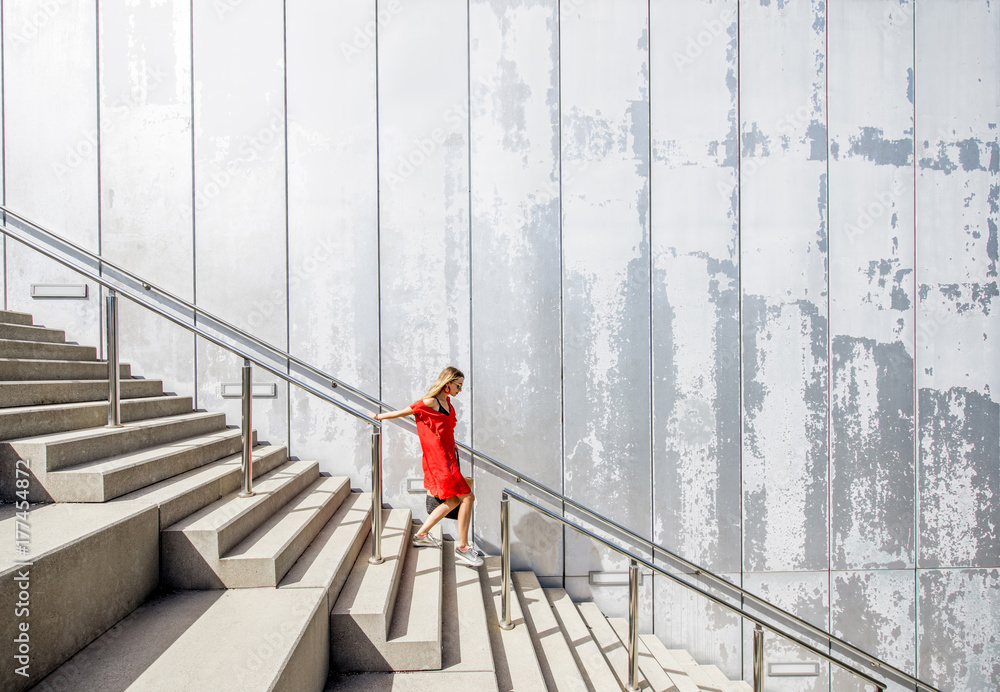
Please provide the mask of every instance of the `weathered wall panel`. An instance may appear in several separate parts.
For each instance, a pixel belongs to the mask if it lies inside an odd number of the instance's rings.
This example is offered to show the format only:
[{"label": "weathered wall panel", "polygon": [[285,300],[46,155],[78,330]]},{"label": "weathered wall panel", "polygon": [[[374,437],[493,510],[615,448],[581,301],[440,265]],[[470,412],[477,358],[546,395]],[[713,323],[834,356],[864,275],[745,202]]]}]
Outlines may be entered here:
[{"label": "weathered wall panel", "polygon": [[[356,1],[332,3],[293,3],[287,7],[287,37],[289,324],[290,352],[362,390],[378,394],[378,235],[376,127],[376,27],[397,21],[401,3],[383,3],[377,18],[374,2]],[[290,394],[290,451],[299,458],[320,460],[322,472],[350,475],[356,485],[367,485],[370,474],[370,427],[322,400],[293,388]],[[322,74],[312,67],[323,64]]]},{"label": "weathered wall panel", "polygon": [[[404,408],[422,395],[446,365],[468,370],[470,359],[469,326],[469,246],[468,49],[466,3],[455,0],[434,0],[417,4],[404,4],[397,20],[380,27],[378,43],[381,326],[382,399],[396,408]],[[423,496],[406,493],[406,478],[422,477],[420,448],[416,436],[387,425],[385,448],[385,500],[395,506],[412,506],[418,515],[423,512]],[[458,422],[455,439],[469,440],[474,373],[469,372],[467,387],[456,403]],[[463,464],[466,475],[472,470]]]},{"label": "weathered wall panel", "polygon": [[[830,591],[829,578],[826,572],[798,571],[794,572],[744,573],[744,588],[762,598],[820,628],[829,631],[830,625]],[[816,656],[783,638],[765,631],[764,644],[767,663],[790,663],[815,662],[819,664],[819,675],[811,677],[789,677],[771,676],[765,667],[764,689],[779,692],[826,692],[841,689],[830,685],[830,665]],[[752,681],[753,624],[745,620],[743,645],[744,655],[743,679]]]},{"label": "weathered wall panel", "polygon": [[913,360],[915,291],[913,265],[913,105],[912,4],[891,1],[830,5],[829,65],[830,117],[830,285],[832,392],[831,508],[832,562],[834,569],[912,568],[916,541],[914,505],[915,474]]},{"label": "weathered wall panel", "polygon": [[[100,111],[101,255],[186,300],[193,299],[193,243],[190,3],[176,0],[166,3],[140,3],[126,7],[116,3],[100,4]],[[135,373],[163,379],[165,390],[190,395],[194,393],[194,338],[189,332],[123,299],[119,304],[121,359],[136,364]]]},{"label": "weathered wall panel", "polygon": [[997,296],[997,228],[1000,221],[1000,142],[997,127],[1000,117],[996,76],[1000,71],[1000,10],[993,4],[979,2],[953,3],[935,1],[920,3],[916,13],[916,55],[915,82],[918,172],[916,194],[917,228],[917,375],[920,446],[918,480],[918,567],[995,567],[1000,565],[1000,445],[997,440],[1000,405],[994,393],[1000,385],[1000,358],[995,343],[1000,336],[994,302]]},{"label": "weathered wall panel", "polygon": [[[647,4],[631,0],[582,4],[561,15],[561,96],[563,255],[563,314],[565,493],[598,512],[612,516],[631,530],[649,536],[651,521],[649,166],[648,26]],[[570,533],[567,537],[567,574],[579,577],[600,569],[622,570],[624,562],[614,554],[591,550],[590,542]]]},{"label": "weathered wall panel", "polygon": [[917,570],[918,676],[942,689],[965,690],[985,690],[1000,689],[1000,670],[997,665],[1000,657],[996,625],[1000,620],[1000,569]]},{"label": "weathered wall panel", "polygon": [[[656,635],[670,648],[684,649],[700,662],[710,660],[733,680],[742,679],[743,660],[742,655],[742,632],[741,619],[729,610],[715,604],[706,598],[662,575],[656,575],[654,589],[655,615],[654,622]],[[734,583],[740,584],[742,574],[737,573],[719,573],[722,577]],[[681,575],[689,581],[699,584],[688,575]]]},{"label": "weathered wall panel", "polygon": [[[99,139],[97,93],[96,9],[92,1],[74,0],[56,3],[43,0],[3,1],[5,201],[11,208],[93,252],[99,251],[98,204],[98,153]],[[31,284],[84,284],[80,276],[13,241],[7,245],[7,303],[10,309],[35,314],[35,323],[65,330],[68,340],[95,346],[101,342],[101,293],[97,284],[88,284],[88,299],[31,299]]]},{"label": "weathered wall panel", "polygon": [[[911,675],[916,673],[916,633],[917,615],[914,570],[879,570],[871,571],[831,572],[831,632]],[[831,675],[832,690],[861,692],[872,687],[852,674],[834,666]],[[907,689],[894,684],[890,690]]]},{"label": "weathered wall panel", "polygon": [[[194,182],[196,297],[198,304],[276,346],[287,347],[287,266],[285,208],[285,140],[283,3],[275,0],[237,5],[195,3],[193,18],[195,161]],[[239,382],[242,360],[214,346],[198,342],[198,404],[207,408],[226,411],[231,422],[239,421],[240,401],[221,398],[220,385]],[[287,385],[278,384],[278,398],[254,400],[254,424],[260,438],[279,445],[288,441]],[[277,379],[258,369],[254,374],[254,382],[273,382]]]},{"label": "weathered wall panel", "polygon": [[828,563],[827,274],[825,35],[825,1],[789,3],[742,3],[740,17],[741,229],[743,436],[744,569],[748,571],[825,569]]},{"label": "weathered wall panel", "polygon": [[[472,359],[475,381],[473,445],[556,490],[562,490],[562,428],[560,303],[561,249],[559,205],[559,80],[557,4],[554,0],[532,2],[474,2],[470,4],[470,94],[472,309]],[[544,575],[562,575],[562,528],[515,503],[512,509],[516,565]],[[476,495],[487,519],[479,522],[477,538],[485,549],[496,553],[500,540],[495,514],[500,492],[509,482],[486,469],[476,469]]]},{"label": "weathered wall panel", "polygon": [[660,4],[650,5],[652,180],[651,244],[653,259],[652,339],[653,375],[654,540],[713,571],[730,572],[740,569],[739,333],[737,167],[737,1]]}]

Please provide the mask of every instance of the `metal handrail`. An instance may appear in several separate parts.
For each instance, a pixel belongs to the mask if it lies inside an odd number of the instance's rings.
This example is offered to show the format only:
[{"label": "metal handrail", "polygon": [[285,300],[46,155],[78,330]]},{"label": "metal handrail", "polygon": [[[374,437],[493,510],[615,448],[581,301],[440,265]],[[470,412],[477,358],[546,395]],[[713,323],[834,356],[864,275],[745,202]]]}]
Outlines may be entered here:
[{"label": "metal handrail", "polygon": [[[939,691],[907,673],[736,585],[705,568],[682,557],[491,457],[461,442],[455,444],[474,458],[478,458],[513,477],[517,483],[523,482],[624,537],[649,549],[655,559],[658,555],[711,582],[713,586],[745,601],[750,601],[771,615],[826,641],[827,646],[841,648],[843,654],[861,657],[871,666],[897,678],[900,682],[933,692]],[[313,386],[279,370],[234,345],[222,341],[195,325],[189,324],[153,305],[147,300],[93,272],[80,267],[6,227],[5,222],[0,231],[5,234],[113,291],[117,290],[137,304],[231,352],[258,365],[274,375],[328,402],[373,426],[372,456],[372,476],[373,504],[376,498],[376,487],[381,495],[381,422],[341,402]],[[270,356],[296,365],[331,383],[331,387],[344,389],[381,409],[396,411],[393,407],[247,332],[179,297],[150,283],[129,271],[39,225],[1,204],[0,211],[17,219],[97,263],[100,268],[109,268],[129,278],[146,292],[154,291],[198,315],[269,352]],[[373,563],[380,563],[381,512],[373,512]],[[720,600],[727,607],[735,607]]]},{"label": "metal handrail", "polygon": [[[117,346],[117,294],[120,293],[142,307],[228,351],[243,358],[242,431],[243,460],[241,467],[241,497],[252,497],[251,435],[249,430],[251,405],[250,364],[255,364],[281,379],[306,391],[373,426],[372,445],[372,555],[368,562],[379,564],[383,561],[381,550],[382,503],[381,498],[381,422],[337,400],[330,395],[278,368],[238,346],[224,341],[195,324],[190,324],[152,304],[146,296],[121,282],[116,283],[91,269],[83,267],[28,238],[21,232],[8,228],[5,220],[0,226],[0,232],[108,289],[107,324],[109,379],[109,425],[117,425],[119,421]],[[262,347],[280,359],[298,360],[224,321],[157,287],[130,272],[115,265],[0,205],[0,211],[17,219],[97,263],[99,271],[107,266],[135,281],[146,292],[153,290],[191,310],[194,315],[201,314],[213,322]],[[309,371],[320,373],[314,367],[308,366]],[[353,387],[345,386],[350,391],[356,391]]]},{"label": "metal handrail", "polygon": [[[755,623],[758,627],[767,629],[790,640],[794,643],[861,678],[881,691],[888,687],[885,683],[813,646],[796,638],[738,607],[727,602],[672,573],[642,558],[577,524],[506,488],[502,491],[501,523],[509,525],[509,512],[503,503],[513,498],[550,518],[587,536],[629,559],[632,565],[640,565],[672,580],[723,607]],[[635,616],[637,595],[634,588],[638,578],[630,567],[630,689],[637,689],[634,683],[634,667],[638,658],[635,648],[637,625]],[[512,628],[509,593],[510,579],[509,543],[503,547],[508,551],[508,557],[502,557],[501,563],[505,572],[502,576],[503,583],[501,623],[506,630]],[[761,689],[758,685],[759,679],[755,681],[755,689]],[[758,663],[755,657],[755,670]]]}]

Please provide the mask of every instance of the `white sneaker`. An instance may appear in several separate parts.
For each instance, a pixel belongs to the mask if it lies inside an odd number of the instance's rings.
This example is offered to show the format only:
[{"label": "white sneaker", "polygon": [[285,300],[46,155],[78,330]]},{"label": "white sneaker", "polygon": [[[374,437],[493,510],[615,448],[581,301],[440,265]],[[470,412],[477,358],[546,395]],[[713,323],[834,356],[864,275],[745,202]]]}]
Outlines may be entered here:
[{"label": "white sneaker", "polygon": [[431,534],[429,533],[421,537],[415,534],[413,535],[412,544],[415,547],[440,547],[441,543]]},{"label": "white sneaker", "polygon": [[458,560],[470,566],[477,567],[485,563],[481,557],[480,557],[474,545],[471,545],[464,551],[460,548],[456,546],[454,553],[457,560]]}]

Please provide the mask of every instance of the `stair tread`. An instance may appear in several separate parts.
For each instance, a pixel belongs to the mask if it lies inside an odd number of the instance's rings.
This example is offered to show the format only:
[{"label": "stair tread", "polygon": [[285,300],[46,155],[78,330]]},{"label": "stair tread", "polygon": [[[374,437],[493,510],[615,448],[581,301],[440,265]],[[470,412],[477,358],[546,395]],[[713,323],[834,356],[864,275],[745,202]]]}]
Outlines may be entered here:
[{"label": "stair tread", "polygon": [[276,681],[284,675],[297,647],[310,630],[324,601],[320,590],[239,589],[220,591],[183,591],[156,595],[51,674],[60,682],[59,689],[140,689],[155,692],[194,689],[224,692],[273,689]]},{"label": "stair tread", "polygon": [[697,692],[699,686],[688,675],[687,671],[678,661],[674,654],[679,652],[694,661],[685,650],[669,650],[655,634],[640,635],[641,640],[659,664],[671,677],[681,692]]},{"label": "stair tread", "polygon": [[[112,500],[110,502],[135,502],[147,505],[155,505],[160,509],[160,527],[167,527],[192,513],[230,493],[239,487],[243,453],[237,453],[163,480]],[[287,449],[282,446],[259,445],[252,449],[253,478],[256,478],[276,468],[287,461]],[[192,505],[192,498],[209,498],[204,501],[194,500]]]},{"label": "stair tread", "polygon": [[[108,368],[106,361],[93,360],[65,360],[54,358],[46,359],[20,358],[4,356],[0,358],[0,380],[10,382],[16,381],[27,382],[38,380],[67,379],[106,379]],[[131,366],[123,362],[120,366],[120,377],[124,380],[131,379]]]},{"label": "stair tread", "polygon": [[534,572],[513,572],[512,579],[521,603],[521,607],[536,647],[536,652],[548,689],[553,691],[572,690],[579,692],[586,692],[587,688],[568,643]]},{"label": "stair tread", "polygon": [[42,343],[65,343],[65,331],[37,325],[30,325],[14,324],[0,321],[0,339],[4,339]]},{"label": "stair tread", "polygon": [[396,592],[397,572],[401,571],[402,561],[410,535],[410,510],[382,510],[385,518],[381,544],[383,563],[379,565],[369,565],[368,560],[371,549],[369,538],[357,559],[350,575],[332,611],[333,615],[362,615],[387,616]]},{"label": "stair tread", "polygon": [[[640,636],[639,645],[639,667],[643,676],[653,690],[661,690],[665,692],[686,692],[681,687],[684,683],[678,684],[674,677],[661,666]],[[627,646],[628,634],[628,621],[624,618],[607,618],[609,623],[624,646]]]},{"label": "stair tread", "polygon": [[496,689],[495,669],[488,630],[487,614],[483,598],[481,581],[485,575],[485,569],[457,564],[454,554],[455,546],[454,541],[445,541],[443,559],[442,635],[442,671],[452,673],[488,672],[492,678],[492,689]]},{"label": "stair tread", "polygon": [[414,671],[410,672],[380,673],[376,672],[342,674],[328,682],[323,692],[390,692],[423,692],[443,690],[473,690],[477,692],[493,692],[498,689],[496,679],[491,672],[470,672]]},{"label": "stair tread", "polygon": [[[597,643],[608,662],[619,683],[623,688],[627,686],[628,678],[628,650],[619,638],[608,620],[593,602],[583,602],[577,604],[578,610],[591,631],[591,635]],[[637,685],[646,690],[655,689],[646,681],[640,666],[640,673]]]},{"label": "stair tread", "polygon": [[317,466],[315,462],[303,461],[292,461],[260,478],[253,486],[254,496],[246,498],[239,498],[236,493],[231,493],[212,504],[164,529],[164,531],[181,531],[186,533],[199,532],[213,532],[220,531],[254,508],[268,501],[270,495],[295,480],[299,475]]},{"label": "stair tread", "polygon": [[[103,530],[108,526],[130,518],[147,509],[143,504],[125,503],[114,506],[102,504],[54,503],[48,504],[31,505],[29,512],[30,538],[30,558],[16,554],[15,542],[11,540],[0,542],[0,574],[4,574],[16,561],[27,559],[38,562],[46,555]],[[12,537],[16,535],[15,525],[18,520],[15,504],[1,504],[0,509],[0,534]]]},{"label": "stair tread", "polygon": [[[13,407],[0,409],[0,416],[8,413],[24,414],[66,411],[89,407],[96,407],[104,409],[108,408],[108,401],[88,401]],[[145,403],[168,402],[177,402],[186,400],[190,410],[191,397],[171,395],[160,395],[149,397],[136,397],[121,401],[123,415],[127,407]]]},{"label": "stair tread", "polygon": [[196,447],[222,440],[242,437],[241,430],[227,428],[205,434],[169,442],[134,451],[90,461],[57,470],[51,473],[62,475],[93,474],[105,474],[151,463]]},{"label": "stair tread", "polygon": [[322,588],[327,592],[329,603],[326,612],[331,612],[333,604],[361,550],[365,537],[370,531],[371,505],[370,495],[353,491],[344,501],[331,519],[320,531],[279,584],[279,588]]},{"label": "stair tread", "polygon": [[590,633],[590,630],[567,592],[560,588],[548,588],[543,591],[553,607],[553,612],[558,620],[563,633],[577,661],[579,668],[589,682],[589,687],[594,690],[618,690],[618,683],[613,672]]},{"label": "stair tread", "polygon": [[60,360],[97,361],[97,351],[95,347],[68,343],[56,343],[0,338],[0,354],[7,358],[12,358],[48,360],[44,355],[51,355]]},{"label": "stair tread", "polygon": [[220,421],[219,429],[224,426],[225,414],[195,411],[190,413],[127,422],[116,428],[106,427],[83,428],[76,430],[54,432],[8,440],[6,442],[10,444],[18,444],[41,445],[49,447],[76,443],[108,437],[115,437],[128,435],[154,428],[177,426],[183,427],[186,423],[216,419]]},{"label": "stair tread", "polygon": [[487,614],[490,624],[489,632],[496,670],[497,685],[501,692],[510,692],[514,690],[546,690],[545,681],[525,621],[518,598],[515,593],[511,592],[511,621],[514,626],[509,630],[503,630],[498,625],[501,612],[501,561],[498,556],[486,557],[485,563],[488,579],[484,591],[484,598],[489,599],[487,603]]},{"label": "stair tread", "polygon": [[[316,515],[321,514],[324,508],[339,495],[345,495],[349,490],[348,478],[343,477],[321,477],[280,509],[258,528],[223,556],[222,561],[266,559],[273,558],[281,554],[287,547],[290,541],[302,531]],[[333,509],[328,514],[333,515]]]},{"label": "stair tread", "polygon": [[[443,566],[443,548],[426,547],[422,548],[407,547],[392,619],[388,628],[387,640],[391,642],[436,642],[440,648],[442,631],[441,626]],[[439,542],[443,541],[440,523],[430,531]]]},{"label": "stair tread", "polygon": [[[0,401],[4,402],[6,408],[81,402],[107,401],[109,384],[107,379],[67,379],[45,380],[29,380],[0,381]],[[129,399],[153,396],[165,396],[162,391],[162,380],[123,379],[120,384],[120,394],[123,399]]]},{"label": "stair tread", "polygon": [[11,324],[16,324],[29,325],[33,324],[33,314],[7,310],[0,310],[0,322]]}]

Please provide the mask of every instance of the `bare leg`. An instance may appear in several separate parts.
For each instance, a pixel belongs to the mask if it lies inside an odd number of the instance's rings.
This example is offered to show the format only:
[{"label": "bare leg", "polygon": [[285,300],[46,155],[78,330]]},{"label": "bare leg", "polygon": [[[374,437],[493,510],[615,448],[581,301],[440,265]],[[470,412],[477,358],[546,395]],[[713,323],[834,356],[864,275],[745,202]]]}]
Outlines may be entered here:
[{"label": "bare leg", "polygon": [[473,507],[475,496],[471,493],[459,497],[461,503],[459,507],[458,522],[458,547],[463,550],[469,547],[470,542],[468,537]]},{"label": "bare leg", "polygon": [[417,531],[416,536],[421,537],[425,536],[433,526],[443,519],[446,515],[460,503],[460,498],[456,496],[446,499],[432,511],[425,521]]}]

